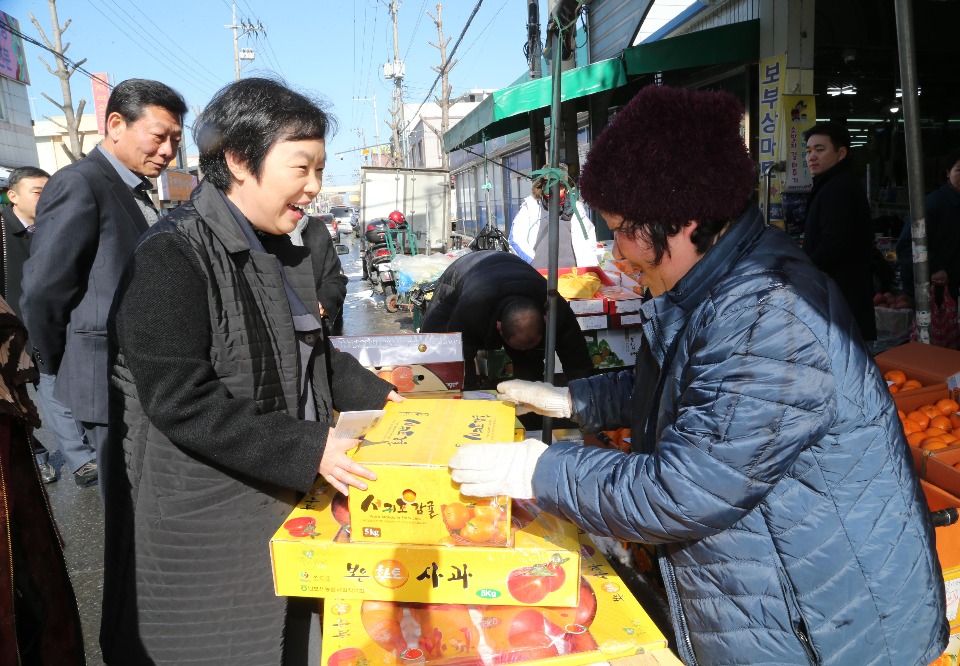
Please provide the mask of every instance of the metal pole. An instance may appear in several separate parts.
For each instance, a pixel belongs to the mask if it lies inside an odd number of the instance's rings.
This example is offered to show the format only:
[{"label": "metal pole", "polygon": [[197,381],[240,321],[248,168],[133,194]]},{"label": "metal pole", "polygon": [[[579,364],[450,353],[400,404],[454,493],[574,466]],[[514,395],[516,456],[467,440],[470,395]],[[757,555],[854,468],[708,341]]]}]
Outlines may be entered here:
[{"label": "metal pole", "polygon": [[238,40],[238,28],[236,20],[236,3],[232,2],[232,25],[234,46],[235,68],[235,77],[238,82],[240,79],[240,66]]},{"label": "metal pole", "polygon": [[[555,360],[557,333],[558,265],[559,246],[560,184],[558,180],[550,187],[550,199],[548,207],[548,258],[546,326],[545,345],[545,382],[552,384],[555,378]],[[550,148],[549,160],[551,169],[559,169],[559,135],[561,108],[561,83],[562,35],[558,35],[557,42],[552,50],[553,59]],[[552,441],[552,418],[543,417],[542,441],[549,445]]]},{"label": "metal pole", "polygon": [[907,174],[911,221],[912,247],[915,286],[916,320],[919,341],[929,344],[930,306],[930,282],[924,202],[923,161],[918,96],[918,82],[916,72],[916,55],[912,0],[895,0],[899,53],[907,164]]},{"label": "metal pole", "polygon": [[[539,5],[538,0],[528,0],[528,64],[530,72],[530,80],[542,78],[541,64],[542,54],[540,40]],[[542,110],[536,109],[529,112],[531,164],[533,169],[539,169],[546,161],[544,150],[545,137]]]}]

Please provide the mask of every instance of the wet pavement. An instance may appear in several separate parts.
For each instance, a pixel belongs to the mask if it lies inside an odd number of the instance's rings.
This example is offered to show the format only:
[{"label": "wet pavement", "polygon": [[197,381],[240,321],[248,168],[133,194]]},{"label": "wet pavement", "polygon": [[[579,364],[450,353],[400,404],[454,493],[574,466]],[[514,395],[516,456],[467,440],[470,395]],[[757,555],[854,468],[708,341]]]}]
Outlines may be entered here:
[{"label": "wet pavement", "polygon": [[[63,457],[57,452],[51,455],[51,463],[58,468],[60,480],[47,486],[55,518],[64,540],[66,557],[81,614],[88,665],[96,666],[102,664],[98,638],[100,625],[103,578],[103,513],[97,487],[79,488],[63,464]],[[347,296],[344,306],[344,335],[391,334],[413,332],[413,317],[409,311],[401,311],[393,314],[386,312],[382,297],[371,292],[369,284],[363,280],[360,259],[360,240],[344,236],[341,241],[350,248],[350,254],[340,256],[344,270],[349,279]],[[35,434],[51,451],[55,448],[50,432],[41,429]]]}]

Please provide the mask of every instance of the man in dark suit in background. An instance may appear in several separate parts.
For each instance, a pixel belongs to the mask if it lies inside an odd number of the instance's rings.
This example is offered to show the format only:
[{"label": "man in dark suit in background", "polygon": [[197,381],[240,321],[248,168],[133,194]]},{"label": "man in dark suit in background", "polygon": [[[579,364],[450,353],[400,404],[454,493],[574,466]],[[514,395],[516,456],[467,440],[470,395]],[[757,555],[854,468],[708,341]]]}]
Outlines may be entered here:
[{"label": "man in dark suit in background", "polygon": [[122,271],[140,235],[159,218],[148,193],[151,188],[149,178],[159,176],[176,154],[182,135],[182,119],[188,108],[179,93],[159,82],[132,78],[114,87],[106,108],[106,135],[103,141],[83,159],[55,173],[42,192],[37,208],[37,227],[29,260],[25,263],[21,306],[41,376],[41,386],[48,386],[55,398],[69,407],[99,456],[106,440],[108,418],[107,405],[108,371],[107,318]]},{"label": "man in dark suit in background", "polygon": [[868,200],[849,159],[850,135],[846,127],[832,121],[815,124],[803,134],[807,142],[806,160],[813,179],[804,232],[803,248],[814,264],[835,281],[848,304],[864,340],[871,341],[877,339],[873,301],[872,257],[875,249],[871,214]]},{"label": "man in dark suit in background", "polygon": [[[23,317],[18,303],[22,293],[23,267],[30,253],[30,245],[35,228],[36,209],[39,196],[49,177],[48,172],[36,167],[18,167],[11,172],[8,179],[9,190],[7,194],[10,204],[1,211],[0,242],[0,293],[19,319]],[[94,451],[84,440],[83,435],[67,409],[65,419],[58,405],[43,404],[44,422],[54,433],[55,437],[71,471],[83,470],[80,477],[92,475],[94,481],[97,477]],[[43,483],[51,483],[57,480],[56,470],[49,462],[49,451],[31,433],[30,437]],[[29,354],[33,350],[27,341],[26,348]]]}]

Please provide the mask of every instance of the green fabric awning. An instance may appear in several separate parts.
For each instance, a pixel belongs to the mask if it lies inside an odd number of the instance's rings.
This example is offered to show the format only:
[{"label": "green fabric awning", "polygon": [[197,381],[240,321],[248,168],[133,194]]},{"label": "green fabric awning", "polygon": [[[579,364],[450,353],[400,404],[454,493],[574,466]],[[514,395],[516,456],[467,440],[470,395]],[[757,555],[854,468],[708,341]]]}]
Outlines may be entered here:
[{"label": "green fabric awning", "polygon": [[622,54],[627,75],[631,76],[696,67],[703,67],[735,62],[756,62],[759,57],[759,40],[760,22],[756,19],[708,29],[647,43],[642,43],[624,50]]},{"label": "green fabric awning", "polygon": [[[529,127],[528,112],[549,107],[552,99],[552,76],[529,81],[502,89],[493,93],[444,134],[444,147],[447,152],[482,142],[484,133],[488,139],[505,135]],[[621,58],[613,58],[570,70],[561,74],[561,101],[577,99],[624,85],[627,81]]]},{"label": "green fabric awning", "polygon": [[[751,20],[633,46],[623,51],[620,56],[567,71],[561,75],[561,101],[585,98],[597,93],[625,86],[629,77],[657,72],[738,62],[756,62],[759,57],[759,20]],[[529,111],[550,107],[552,76],[507,87],[491,94],[447,132],[443,136],[444,149],[448,152],[502,136],[529,128]]]}]

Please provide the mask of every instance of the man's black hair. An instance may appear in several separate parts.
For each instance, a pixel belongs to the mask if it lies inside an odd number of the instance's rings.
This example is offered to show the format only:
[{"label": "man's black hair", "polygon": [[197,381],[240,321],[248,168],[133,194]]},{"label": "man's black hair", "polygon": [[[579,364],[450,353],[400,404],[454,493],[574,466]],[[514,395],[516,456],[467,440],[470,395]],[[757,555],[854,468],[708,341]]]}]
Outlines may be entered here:
[{"label": "man's black hair", "polygon": [[811,136],[818,135],[824,135],[828,136],[836,151],[845,146],[849,152],[851,140],[849,131],[846,125],[833,121],[826,121],[814,125],[803,133],[804,140],[808,141]]},{"label": "man's black hair", "polygon": [[958,161],[960,161],[960,144],[951,148],[945,155],[944,165],[943,168],[945,172],[949,172]]},{"label": "man's black hair", "polygon": [[201,113],[194,125],[193,136],[200,151],[199,166],[205,178],[222,190],[228,189],[232,180],[226,160],[226,152],[235,155],[260,182],[264,159],[271,147],[278,142],[323,139],[335,128],[335,121],[314,101],[288,87],[282,82],[264,78],[248,78],[230,84],[221,89]]},{"label": "man's black hair", "polygon": [[147,106],[155,106],[163,108],[181,120],[188,110],[184,98],[176,91],[167,85],[157,81],[141,79],[129,79],[122,82],[115,87],[110,95],[105,112],[105,118],[109,118],[112,113],[116,112],[128,123],[133,123],[143,115]]},{"label": "man's black hair", "polygon": [[8,178],[8,188],[12,190],[21,180],[32,178],[48,178],[51,176],[45,171],[37,167],[28,166],[26,167],[19,167],[12,170]]},{"label": "man's black hair", "polygon": [[500,314],[501,336],[505,342],[514,339],[519,335],[525,336],[533,331],[529,330],[531,321],[535,324],[537,333],[543,336],[545,325],[543,317],[543,309],[531,298],[516,298],[505,306]]}]

